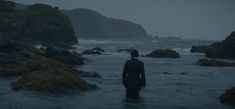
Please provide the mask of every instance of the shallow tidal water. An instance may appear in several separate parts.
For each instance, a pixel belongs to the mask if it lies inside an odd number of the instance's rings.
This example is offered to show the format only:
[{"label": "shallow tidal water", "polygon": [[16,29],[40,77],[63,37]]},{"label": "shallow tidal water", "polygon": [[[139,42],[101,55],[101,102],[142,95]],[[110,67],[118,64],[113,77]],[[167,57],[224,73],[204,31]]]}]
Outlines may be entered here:
[{"label": "shallow tidal water", "polygon": [[[9,83],[17,78],[0,79],[0,108],[3,109],[199,109],[197,108],[206,109],[233,109],[233,108],[220,103],[218,97],[223,94],[225,90],[234,86],[235,86],[235,67],[202,67],[195,64],[198,59],[205,56],[202,54],[191,54],[188,49],[183,46],[178,48],[174,45],[175,49],[181,54],[181,58],[177,59],[160,59],[141,57],[139,58],[145,63],[145,67],[147,84],[146,88],[142,89],[140,94],[142,99],[130,103],[125,97],[125,90],[122,85],[121,78],[124,62],[130,58],[128,53],[116,53],[115,49],[119,47],[106,46],[108,45],[101,42],[91,45],[85,42],[82,47],[74,50],[80,52],[84,49],[92,47],[100,46],[108,51],[100,55],[83,55],[88,59],[85,64],[81,66],[77,66],[77,69],[92,72],[96,72],[103,76],[100,78],[84,78],[89,82],[100,87],[96,90],[85,92],[80,92],[73,95],[65,96],[45,96],[32,92],[25,91],[15,92],[11,91]],[[139,47],[141,54],[144,54],[155,48],[162,48],[160,47],[154,47],[146,49],[143,46]]]}]

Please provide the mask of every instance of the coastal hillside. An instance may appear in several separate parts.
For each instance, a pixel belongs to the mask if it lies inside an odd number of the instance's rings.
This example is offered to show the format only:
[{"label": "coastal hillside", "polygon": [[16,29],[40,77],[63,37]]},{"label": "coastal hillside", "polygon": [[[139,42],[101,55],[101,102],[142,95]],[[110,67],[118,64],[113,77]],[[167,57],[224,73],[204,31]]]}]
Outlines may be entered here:
[{"label": "coastal hillside", "polygon": [[116,19],[104,16],[101,14],[95,11],[89,9],[85,9],[79,8],[78,9],[70,10],[62,10],[63,13],[69,17],[74,27],[75,32],[76,34],[79,38],[88,39],[109,39],[124,40],[122,39],[129,40],[134,40],[147,38],[148,36],[146,32],[142,26],[138,24],[129,21],[118,19]]}]

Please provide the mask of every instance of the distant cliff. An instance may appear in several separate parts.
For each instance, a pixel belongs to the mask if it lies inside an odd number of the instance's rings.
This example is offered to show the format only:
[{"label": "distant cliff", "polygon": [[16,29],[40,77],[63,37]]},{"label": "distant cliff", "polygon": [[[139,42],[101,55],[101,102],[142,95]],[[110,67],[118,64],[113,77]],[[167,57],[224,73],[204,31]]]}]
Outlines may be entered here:
[{"label": "distant cliff", "polygon": [[41,4],[37,4],[29,6],[23,5],[17,5],[13,2],[10,1],[0,0],[0,37],[1,41],[4,40],[9,41],[7,40],[20,41],[24,43],[41,44],[55,45],[64,46],[68,46],[77,43],[77,37],[76,37],[74,32],[73,27],[68,17],[61,12],[58,8],[54,8],[48,5]]},{"label": "distant cliff", "polygon": [[62,10],[63,13],[69,17],[72,23],[76,34],[79,38],[88,39],[118,39],[122,40],[122,39],[126,40],[130,39],[131,40],[137,40],[141,39],[148,38],[148,36],[146,32],[142,27],[141,25],[137,24],[124,20],[111,18],[104,16],[99,13],[92,10],[87,9],[83,9],[79,8],[80,9],[68,10]]}]

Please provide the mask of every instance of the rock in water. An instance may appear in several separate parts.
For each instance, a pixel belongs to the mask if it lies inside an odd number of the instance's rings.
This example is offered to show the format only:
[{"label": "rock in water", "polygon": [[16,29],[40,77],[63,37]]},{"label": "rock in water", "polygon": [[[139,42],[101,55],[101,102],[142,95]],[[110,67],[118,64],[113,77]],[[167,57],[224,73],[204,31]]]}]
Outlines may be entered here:
[{"label": "rock in water", "polygon": [[213,59],[199,59],[197,63],[201,66],[222,66],[220,67],[225,66],[235,66],[235,63],[227,62],[219,60]]},{"label": "rock in water", "polygon": [[77,74],[76,70],[71,69],[62,69],[56,68],[58,69],[53,69],[47,70],[49,69],[44,69],[38,70],[27,75],[14,82],[11,83],[12,89],[16,91],[19,90],[24,89],[38,92],[42,93],[57,94],[66,94],[71,92],[69,91],[78,90],[89,90],[93,88],[91,84],[90,86],[87,82],[80,78],[81,77]]},{"label": "rock in water", "polygon": [[100,78],[103,77],[99,74],[95,72],[90,73],[92,72],[79,71],[79,76],[83,77],[96,78]]},{"label": "rock in water", "polygon": [[85,57],[84,59],[81,55],[82,54],[80,54],[76,52],[71,52],[67,50],[59,50],[55,48],[51,47],[47,47],[49,48],[46,48],[44,56],[49,57],[47,58],[52,58],[61,62],[65,64],[75,65],[79,65],[84,64]]},{"label": "rock in water", "polygon": [[[35,91],[45,93],[55,94],[60,93],[66,93],[71,90],[88,90],[96,87],[89,84],[79,76],[79,71],[73,67],[74,62],[68,61],[63,61],[63,59],[69,60],[73,58],[75,62],[77,58],[81,58],[68,51],[66,53],[62,53],[54,49],[48,49],[48,57],[42,54],[47,52],[40,52],[35,48],[28,46],[23,45],[14,43],[8,43],[4,44],[0,44],[0,77],[9,76],[23,76],[18,80],[11,84],[13,90],[19,90],[23,89]],[[53,53],[60,53],[56,54]]]},{"label": "rock in water", "polygon": [[227,37],[226,38],[226,39],[221,42],[214,43],[207,47],[209,48],[206,50],[206,56],[210,58],[220,58],[235,59],[235,31],[234,31]]},{"label": "rock in water", "polygon": [[105,50],[99,47],[96,47],[91,50],[94,50],[100,52],[105,52]]},{"label": "rock in water", "polygon": [[180,58],[179,52],[178,54],[176,51],[175,51],[171,49],[159,49],[154,51],[153,51],[150,53],[144,56],[146,56],[146,57],[161,58]]},{"label": "rock in water", "polygon": [[222,103],[231,105],[235,106],[235,87],[232,88],[228,90],[222,95],[219,97],[219,98],[221,102]]},{"label": "rock in water", "polygon": [[190,51],[193,53],[205,53],[207,49],[208,46],[192,46]]},{"label": "rock in water", "polygon": [[96,50],[90,49],[91,50],[86,50],[81,53],[84,54],[96,54],[100,55],[101,53],[101,52]]}]

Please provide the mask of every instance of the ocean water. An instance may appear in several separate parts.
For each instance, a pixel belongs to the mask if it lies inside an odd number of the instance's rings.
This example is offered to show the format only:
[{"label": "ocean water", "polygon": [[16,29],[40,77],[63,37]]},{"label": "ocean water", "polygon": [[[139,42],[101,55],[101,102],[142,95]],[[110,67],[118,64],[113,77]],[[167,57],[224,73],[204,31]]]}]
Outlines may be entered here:
[{"label": "ocean water", "polygon": [[[225,90],[234,86],[235,86],[235,67],[202,67],[195,64],[198,59],[204,57],[204,55],[199,53],[190,53],[190,47],[193,45],[206,45],[212,43],[211,41],[167,41],[163,40],[153,41],[138,41],[134,42],[120,41],[107,41],[85,40],[81,40],[79,45],[75,45],[75,49],[73,51],[81,52],[84,50],[96,47],[100,47],[106,50],[102,55],[84,55],[87,59],[85,65],[77,66],[77,69],[92,72],[96,72],[102,75],[102,78],[85,78],[89,83],[96,84],[99,88],[96,90],[78,93],[70,96],[45,96],[35,93],[26,91],[14,92],[10,89],[9,83],[17,78],[0,79],[0,108],[3,109],[78,109],[199,109],[197,108],[206,109],[233,109],[233,108],[220,103],[218,97],[223,94]],[[131,102],[125,98],[125,89],[122,85],[121,78],[124,62],[130,58],[129,53],[117,53],[116,50],[120,48],[135,48],[139,50],[141,54],[145,54],[159,48],[171,48],[179,52],[182,58],[177,59],[161,59],[142,57],[138,58],[145,63],[145,67],[147,84],[146,88],[142,89],[140,94],[141,98],[140,100]]]}]

